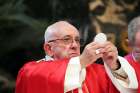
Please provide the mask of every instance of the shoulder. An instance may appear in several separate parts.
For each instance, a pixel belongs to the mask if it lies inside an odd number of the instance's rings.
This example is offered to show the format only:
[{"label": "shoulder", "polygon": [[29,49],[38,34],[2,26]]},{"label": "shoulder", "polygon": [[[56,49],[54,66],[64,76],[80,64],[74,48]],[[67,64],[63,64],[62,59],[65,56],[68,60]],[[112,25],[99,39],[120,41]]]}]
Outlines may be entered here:
[{"label": "shoulder", "polygon": [[47,61],[43,60],[39,60],[39,62],[35,61],[28,62],[25,64],[24,65],[19,71],[18,75],[23,75],[26,76],[24,75],[28,76],[33,75],[38,75],[42,73],[47,73],[45,74],[49,73],[48,74],[58,70],[60,69],[64,69],[65,67],[65,70],[69,61],[69,59],[63,59],[61,60],[55,60],[51,61],[53,60]]},{"label": "shoulder", "polygon": [[131,64],[136,63],[134,61],[131,53],[130,53],[125,56],[123,57]]},{"label": "shoulder", "polygon": [[30,76],[29,75],[33,70],[34,69],[36,64],[37,64],[36,61],[33,61],[25,63],[19,71],[18,73],[18,77],[26,76]]},{"label": "shoulder", "polygon": [[131,53],[128,54],[123,57],[126,59],[128,59],[132,57]]}]

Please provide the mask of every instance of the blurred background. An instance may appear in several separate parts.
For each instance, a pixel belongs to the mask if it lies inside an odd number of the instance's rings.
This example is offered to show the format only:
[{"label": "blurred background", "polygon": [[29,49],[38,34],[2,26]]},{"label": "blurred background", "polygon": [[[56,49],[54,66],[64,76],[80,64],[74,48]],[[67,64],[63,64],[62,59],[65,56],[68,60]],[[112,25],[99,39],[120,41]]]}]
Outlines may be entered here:
[{"label": "blurred background", "polygon": [[82,36],[83,43],[81,45],[81,51],[85,45],[93,40],[93,38],[97,33],[102,32],[107,34],[108,39],[115,44],[118,48],[120,56],[123,56],[129,52],[130,50],[126,41],[127,37],[127,26],[130,20],[136,16],[140,15],[140,0],[0,0],[0,93],[14,93],[15,83],[16,77],[19,70],[26,62],[34,60],[38,60],[44,58],[45,54],[43,50],[44,32],[48,25],[59,20],[68,20],[72,24],[78,28]]}]

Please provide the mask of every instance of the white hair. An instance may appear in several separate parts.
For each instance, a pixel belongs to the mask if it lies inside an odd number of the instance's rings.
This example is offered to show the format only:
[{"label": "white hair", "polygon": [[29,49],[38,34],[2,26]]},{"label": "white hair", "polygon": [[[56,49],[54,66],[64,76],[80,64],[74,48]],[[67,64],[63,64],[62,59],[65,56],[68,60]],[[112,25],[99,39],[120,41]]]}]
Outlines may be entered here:
[{"label": "white hair", "polygon": [[51,38],[54,32],[53,26],[51,25],[45,30],[44,39],[45,37],[45,42],[48,42]]},{"label": "white hair", "polygon": [[140,16],[139,16],[135,18],[129,23],[128,28],[128,38],[131,44],[132,43],[133,44],[134,43],[134,39],[137,32],[140,31]]},{"label": "white hair", "polygon": [[49,26],[48,27],[45,31],[44,38],[45,38],[45,42],[49,42],[48,41],[53,39],[55,35],[56,34],[57,34],[60,29],[61,31],[61,28],[66,27],[74,27],[72,28],[77,29],[75,27],[66,21],[59,21]]}]

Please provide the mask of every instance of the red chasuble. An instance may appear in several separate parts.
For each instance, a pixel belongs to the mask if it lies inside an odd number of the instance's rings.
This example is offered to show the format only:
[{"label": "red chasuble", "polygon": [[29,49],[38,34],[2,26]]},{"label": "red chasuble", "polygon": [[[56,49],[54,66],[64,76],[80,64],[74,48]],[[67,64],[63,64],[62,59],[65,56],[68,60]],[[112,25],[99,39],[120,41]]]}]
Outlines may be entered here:
[{"label": "red chasuble", "polygon": [[125,56],[125,57],[130,64],[135,70],[138,81],[138,93],[140,93],[140,62],[135,61],[133,58],[132,54],[131,53]]},{"label": "red chasuble", "polygon": [[[48,62],[43,61],[39,63],[34,62],[30,62],[24,65],[19,72],[16,83],[16,88],[15,93],[64,93],[64,82],[66,69],[69,61],[68,59],[63,59],[65,60],[62,60],[51,62],[52,61]],[[96,64],[92,64],[86,68],[86,78],[82,88],[83,89],[83,93],[119,93],[113,85],[108,77],[106,73],[103,65]],[[78,89],[74,89],[73,92],[71,91],[67,93],[78,93]]]}]

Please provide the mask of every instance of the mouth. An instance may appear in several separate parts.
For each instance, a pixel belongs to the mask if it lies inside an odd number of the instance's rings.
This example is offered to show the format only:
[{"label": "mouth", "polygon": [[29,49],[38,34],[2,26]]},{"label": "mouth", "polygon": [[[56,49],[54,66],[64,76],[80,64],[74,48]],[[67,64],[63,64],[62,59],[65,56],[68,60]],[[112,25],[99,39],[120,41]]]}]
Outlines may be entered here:
[{"label": "mouth", "polygon": [[135,57],[140,58],[140,52],[135,52],[134,55]]},{"label": "mouth", "polygon": [[77,53],[70,53],[70,56],[73,57],[79,56],[79,54]]},{"label": "mouth", "polygon": [[140,51],[135,51],[136,54],[140,54]]}]

